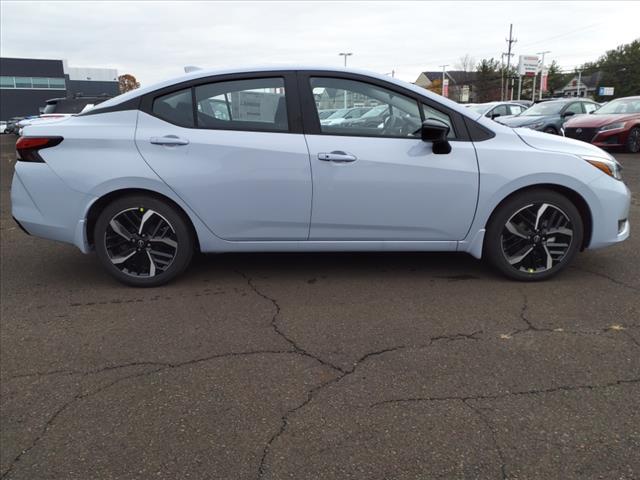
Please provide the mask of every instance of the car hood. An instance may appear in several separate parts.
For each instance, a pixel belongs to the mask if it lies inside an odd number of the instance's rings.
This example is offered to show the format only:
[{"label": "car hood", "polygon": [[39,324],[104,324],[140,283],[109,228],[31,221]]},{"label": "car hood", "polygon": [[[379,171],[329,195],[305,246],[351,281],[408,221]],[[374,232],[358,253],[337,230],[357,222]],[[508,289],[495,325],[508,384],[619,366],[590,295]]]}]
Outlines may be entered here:
[{"label": "car hood", "polygon": [[535,149],[575,155],[593,155],[606,158],[613,158],[607,152],[589,143],[557,135],[550,134],[526,128],[515,128],[513,131],[527,144]]},{"label": "car hood", "polygon": [[616,122],[622,122],[640,118],[640,114],[634,113],[629,114],[599,114],[584,115],[568,120],[565,124],[565,128],[574,128],[578,127],[587,128],[594,128],[601,127],[608,124]]},{"label": "car hood", "polygon": [[545,121],[550,119],[555,116],[528,116],[518,115],[507,118],[506,116],[499,122],[505,125],[512,127],[518,127],[536,123],[541,121]]}]

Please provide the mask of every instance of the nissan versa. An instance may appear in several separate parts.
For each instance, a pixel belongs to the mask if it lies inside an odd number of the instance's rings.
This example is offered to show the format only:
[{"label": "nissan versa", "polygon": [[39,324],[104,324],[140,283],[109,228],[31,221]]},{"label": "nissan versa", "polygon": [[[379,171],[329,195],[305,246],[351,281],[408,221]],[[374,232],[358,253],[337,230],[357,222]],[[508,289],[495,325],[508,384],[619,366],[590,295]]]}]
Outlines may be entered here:
[{"label": "nissan versa", "polygon": [[[522,128],[511,129],[422,88],[378,74],[321,68],[293,67],[214,71],[197,70],[177,79],[142,88],[104,102],[88,112],[53,123],[28,126],[16,145],[18,156],[11,192],[13,217],[30,234],[74,244],[84,253],[94,250],[107,271],[130,286],[162,285],[186,269],[194,252],[337,251],[461,251],[485,259],[507,276],[519,280],[544,280],[567,266],[581,249],[606,247],[629,237],[628,212],[631,194],[621,179],[621,167],[607,152],[587,143]],[[318,111],[345,107],[387,108],[380,123],[321,124]]]}]

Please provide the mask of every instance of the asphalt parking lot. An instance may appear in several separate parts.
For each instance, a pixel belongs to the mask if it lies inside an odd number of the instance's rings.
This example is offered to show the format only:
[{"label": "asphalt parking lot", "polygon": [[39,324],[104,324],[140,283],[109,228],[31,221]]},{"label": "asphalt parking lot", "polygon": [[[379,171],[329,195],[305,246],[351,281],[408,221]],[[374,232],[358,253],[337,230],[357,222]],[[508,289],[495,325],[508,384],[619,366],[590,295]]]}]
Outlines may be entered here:
[{"label": "asphalt parking lot", "polygon": [[[1,165],[1,293],[0,368],[1,392],[0,474],[3,479],[436,479],[636,479],[640,477],[640,238],[635,231],[627,242],[607,250],[582,252],[573,266],[551,282],[528,284],[507,281],[464,254],[247,254],[199,256],[188,273],[166,287],[143,290],[123,287],[102,272],[94,255],[84,256],[73,247],[26,236],[10,219],[9,189],[14,159],[13,136],[3,135]],[[630,216],[634,231],[640,223],[640,155],[616,155],[624,165],[626,181],[635,195]]]}]

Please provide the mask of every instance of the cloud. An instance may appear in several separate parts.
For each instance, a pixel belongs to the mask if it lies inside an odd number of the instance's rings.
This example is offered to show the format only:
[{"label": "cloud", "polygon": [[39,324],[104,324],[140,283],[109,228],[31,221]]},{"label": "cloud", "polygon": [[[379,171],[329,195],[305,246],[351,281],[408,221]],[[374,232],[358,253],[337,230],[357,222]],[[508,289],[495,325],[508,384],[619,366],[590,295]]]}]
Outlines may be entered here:
[{"label": "cloud", "polygon": [[116,67],[120,73],[132,73],[145,84],[180,74],[184,65],[200,65],[206,67],[274,63],[298,63],[324,65],[342,65],[341,50],[354,52],[348,65],[386,73],[394,69],[400,78],[413,82],[421,70],[434,69],[445,63],[453,65],[467,52],[477,60],[487,57],[499,58],[506,46],[509,22],[514,24],[516,55],[551,49],[549,60],[555,59],[566,68],[594,59],[607,50],[634,39],[640,14],[640,4],[632,2],[607,2],[605,9],[601,3],[547,2],[191,2],[1,2],[1,56],[67,59],[71,66]]}]

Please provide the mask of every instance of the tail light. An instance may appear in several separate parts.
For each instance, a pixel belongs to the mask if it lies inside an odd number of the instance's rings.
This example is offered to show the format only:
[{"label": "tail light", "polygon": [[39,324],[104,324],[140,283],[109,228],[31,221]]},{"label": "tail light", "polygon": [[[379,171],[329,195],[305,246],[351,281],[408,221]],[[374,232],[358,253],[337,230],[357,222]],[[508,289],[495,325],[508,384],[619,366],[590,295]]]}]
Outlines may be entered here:
[{"label": "tail light", "polygon": [[63,141],[63,137],[56,136],[54,137],[20,137],[16,144],[16,148],[18,160],[30,162],[37,162],[44,163],[44,161],[38,152],[42,149],[52,147],[58,145]]}]

